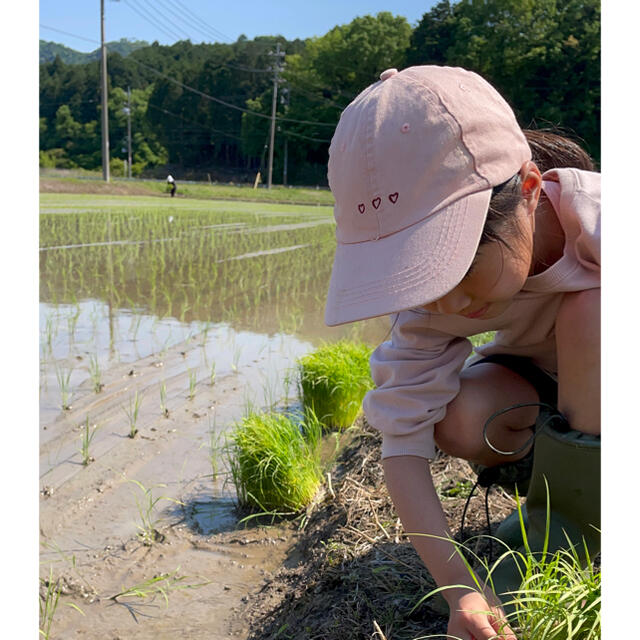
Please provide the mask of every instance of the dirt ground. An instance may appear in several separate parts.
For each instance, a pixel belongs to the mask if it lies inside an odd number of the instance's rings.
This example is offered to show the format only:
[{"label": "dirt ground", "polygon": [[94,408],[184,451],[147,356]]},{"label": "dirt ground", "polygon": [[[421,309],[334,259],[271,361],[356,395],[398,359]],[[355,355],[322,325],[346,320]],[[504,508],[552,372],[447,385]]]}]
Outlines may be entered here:
[{"label": "dirt ground", "polygon": [[[305,516],[277,523],[254,520],[246,527],[239,524],[231,487],[225,482],[224,467],[214,476],[209,435],[222,432],[242,414],[246,397],[257,394],[264,362],[257,358],[237,374],[225,376],[188,399],[187,362],[198,341],[177,344],[164,354],[114,366],[105,373],[100,394],[87,387],[76,396],[69,411],[61,412],[41,424],[40,562],[43,594],[50,579],[62,589],[51,627],[51,638],[163,639],[167,638],[264,640],[275,638],[340,640],[375,638],[375,623],[389,640],[446,632],[446,618],[433,602],[411,611],[418,599],[435,585],[405,538],[386,491],[380,466],[380,435],[360,420],[350,435],[315,504]],[[433,463],[434,476],[452,531],[457,532],[473,472],[466,463],[443,456]],[[483,497],[471,499],[464,537],[487,531]],[[100,426],[91,444],[92,463],[81,465],[78,440],[87,414]],[[489,502],[492,521],[496,524],[516,506],[513,498],[500,489],[492,489]],[[135,438],[129,438],[125,407],[135,388],[149,400],[142,404]],[[160,379],[166,382],[168,415],[162,414],[156,400]],[[147,540],[140,538],[141,527],[147,529]]]},{"label": "dirt ground", "polygon": [[[326,490],[323,500],[311,516],[300,539],[287,552],[301,558],[297,566],[283,567],[273,578],[269,578],[249,601],[246,612],[249,622],[251,640],[283,638],[313,640],[410,639],[446,633],[447,618],[444,600],[430,599],[412,612],[419,599],[435,588],[435,584],[406,538],[384,485],[380,454],[381,437],[361,419],[356,435],[340,456],[332,477],[331,490]],[[434,482],[441,496],[449,525],[454,535],[458,535],[462,513],[471,484],[475,476],[466,462],[442,454],[432,465]],[[462,535],[464,539],[487,532],[483,493],[471,498]],[[498,487],[489,493],[489,511],[494,527],[515,508],[515,499]],[[481,555],[490,552],[487,542],[483,541],[473,549]]]}]

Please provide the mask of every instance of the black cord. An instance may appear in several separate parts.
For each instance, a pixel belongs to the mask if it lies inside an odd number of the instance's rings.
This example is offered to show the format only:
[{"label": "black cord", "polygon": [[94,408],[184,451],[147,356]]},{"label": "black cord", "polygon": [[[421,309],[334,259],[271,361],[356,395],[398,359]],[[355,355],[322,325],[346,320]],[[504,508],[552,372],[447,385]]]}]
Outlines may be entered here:
[{"label": "black cord", "polygon": [[[538,402],[531,403],[520,403],[497,411],[488,418],[483,427],[483,438],[488,447],[496,453],[507,456],[514,455],[523,451],[532,443],[543,428],[552,421],[560,417],[568,430],[568,425],[563,415],[559,412],[557,408],[546,403]],[[488,439],[487,432],[489,424],[496,418],[512,410],[532,406],[536,406],[550,410],[550,414],[542,424],[538,427],[538,420],[533,426],[533,432],[530,438],[520,447],[513,451],[503,451],[494,446]]]},{"label": "black cord", "polygon": [[459,532],[458,539],[460,543],[463,543],[463,532],[466,515],[471,500],[479,483],[477,479],[468,496],[463,510]]},{"label": "black cord", "polygon": [[[523,451],[533,443],[542,429],[554,420],[559,419],[561,422],[558,428],[559,431],[569,431],[569,426],[565,417],[560,413],[556,407],[542,402],[534,402],[530,403],[520,403],[497,411],[488,418],[483,427],[483,438],[488,447],[496,453],[507,456],[514,455]],[[530,406],[537,406],[549,410],[549,414],[543,422],[538,427],[538,421],[535,422],[532,428],[533,432],[530,438],[526,441],[524,445],[513,451],[503,451],[494,446],[489,440],[487,435],[487,431],[490,424],[494,419],[512,410]],[[489,494],[492,484],[491,483],[486,486],[485,499],[485,512],[489,542],[489,562],[492,562],[493,550],[493,542],[491,538],[491,523],[489,509]],[[462,514],[458,537],[459,542],[463,544],[463,533],[466,516],[470,502],[480,482],[480,475],[479,475],[467,498]]]}]

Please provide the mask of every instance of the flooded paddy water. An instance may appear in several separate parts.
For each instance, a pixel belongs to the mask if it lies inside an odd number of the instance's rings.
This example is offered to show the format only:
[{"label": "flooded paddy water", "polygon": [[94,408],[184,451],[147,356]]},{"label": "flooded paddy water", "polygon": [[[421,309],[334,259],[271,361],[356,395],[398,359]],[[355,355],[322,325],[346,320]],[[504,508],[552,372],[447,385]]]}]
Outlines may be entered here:
[{"label": "flooded paddy water", "polygon": [[[218,451],[223,433],[249,409],[266,409],[296,402],[295,360],[323,342],[346,337],[376,343],[385,336],[389,324],[383,319],[332,330],[323,324],[324,303],[334,249],[334,224],[330,207],[102,195],[42,194],[40,204],[40,489],[41,577],[53,576],[63,586],[61,599],[83,609],[58,605],[51,628],[51,638],[222,638],[247,636],[241,609],[269,573],[281,566],[294,533],[292,528],[241,526],[234,506],[234,493]],[[144,583],[137,596],[110,597]],[[156,542],[145,546],[137,534],[144,528]],[[82,452],[83,434],[91,439]]]}]

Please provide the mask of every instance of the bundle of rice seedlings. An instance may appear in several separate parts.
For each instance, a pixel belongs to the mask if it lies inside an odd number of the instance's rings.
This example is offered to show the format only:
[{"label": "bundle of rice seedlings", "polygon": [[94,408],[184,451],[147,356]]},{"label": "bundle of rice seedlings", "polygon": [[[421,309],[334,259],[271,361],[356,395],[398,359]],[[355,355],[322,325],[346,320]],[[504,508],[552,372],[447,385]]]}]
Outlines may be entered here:
[{"label": "bundle of rice seedlings", "polygon": [[324,426],[340,429],[350,427],[361,412],[362,401],[366,392],[374,387],[369,368],[369,358],[373,348],[363,342],[352,342],[343,340],[333,344],[328,344],[299,359],[298,363],[303,405],[308,410],[312,410]]},{"label": "bundle of rice seedlings", "polygon": [[[487,583],[495,593],[494,577],[506,562],[508,571],[519,575],[520,583],[519,588],[498,594],[506,612],[506,621],[519,638],[534,640],[601,640],[601,572],[595,568],[585,542],[583,554],[579,553],[578,546],[570,540],[565,531],[566,547],[549,552],[550,503],[547,492],[547,519],[542,551],[534,551],[529,547],[523,515],[519,501],[517,505],[519,519],[524,545],[518,549],[511,549],[502,541],[497,538],[491,539],[507,549],[493,564],[475,554],[468,545],[470,540],[463,544],[451,541],[469,571],[478,592],[482,593],[483,585],[472,569],[466,555],[475,559],[480,573],[487,576]],[[430,596],[450,588],[471,588],[460,585],[450,585],[435,589],[421,599],[415,608]]]},{"label": "bundle of rice seedlings", "polygon": [[228,455],[232,478],[240,506],[252,508],[257,508],[263,511],[289,511],[298,512],[311,502],[322,481],[320,450],[322,427],[312,414],[307,416],[302,424],[285,415],[273,413],[251,413],[234,427],[230,435]]}]

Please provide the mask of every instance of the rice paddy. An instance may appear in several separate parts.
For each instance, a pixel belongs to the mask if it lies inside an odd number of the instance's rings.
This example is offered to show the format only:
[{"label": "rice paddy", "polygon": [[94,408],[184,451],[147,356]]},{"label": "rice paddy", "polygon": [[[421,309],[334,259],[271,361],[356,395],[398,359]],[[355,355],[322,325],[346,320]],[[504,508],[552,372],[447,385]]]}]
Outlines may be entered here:
[{"label": "rice paddy", "polygon": [[[333,330],[323,326],[322,312],[333,252],[333,219],[330,207],[200,201],[166,201],[159,198],[42,194],[40,224],[41,411],[51,417],[60,407],[69,405],[76,389],[86,383],[97,392],[102,388],[102,372],[113,363],[133,361],[160,352],[190,337],[201,336],[203,360],[207,359],[207,372],[200,371],[202,363],[190,366],[196,379],[213,378],[238,370],[262,336],[293,335],[312,344],[345,336],[359,337],[368,330],[365,325]],[[370,336],[384,336],[385,320],[371,323]]]},{"label": "rice paddy", "polygon": [[[250,565],[226,542],[220,557],[214,538],[242,529],[235,505],[250,506],[249,494],[258,496],[252,507],[295,511],[307,505],[325,478],[319,463],[319,426],[302,428],[292,420],[290,450],[304,454],[290,468],[292,489],[275,498],[264,481],[260,490],[233,483],[241,468],[221,452],[234,428],[251,414],[272,415],[281,406],[297,407],[297,360],[320,345],[346,339],[376,343],[389,331],[386,318],[346,328],[326,328],[322,318],[335,241],[331,207],[92,195],[42,194],[40,220],[40,523],[43,548],[59,548],[63,554],[42,553],[45,580],[60,585],[61,604],[91,598],[85,617],[65,605],[42,614],[46,634],[93,633],[139,636],[138,620],[166,635],[183,620],[179,609],[168,608],[153,622],[143,614],[150,605],[143,599],[125,607],[114,607],[109,595],[122,592],[121,576],[126,575],[126,584],[148,584],[157,575],[170,575],[180,566],[180,575],[190,578],[206,567],[215,592],[223,581],[231,590],[190,601],[191,615],[199,621],[229,619],[231,602],[238,602],[268,567],[275,568],[284,553],[258,544],[243,554],[254,559]],[[272,489],[284,486],[283,476],[269,470]],[[144,559],[136,554],[139,544],[146,549]],[[256,542],[270,537],[256,531]]]},{"label": "rice paddy", "polygon": [[[177,575],[204,593],[188,601],[190,621],[208,637],[230,637],[222,627],[211,636],[210,620],[231,622],[231,607],[284,562],[284,548],[269,545],[288,539],[257,525],[262,519],[240,520],[247,513],[292,513],[301,528],[318,496],[336,497],[325,455],[337,456],[337,433],[322,440],[322,423],[341,432],[358,418],[364,393],[372,386],[367,365],[371,347],[386,338],[390,326],[386,318],[334,328],[324,326],[323,311],[335,244],[332,212],[330,207],[68,194],[42,194],[40,222],[40,524],[43,549],[61,549],[61,553],[42,552],[43,584],[55,585],[43,597],[42,628],[53,637],[74,634],[138,637],[174,637],[184,626],[183,608],[168,606],[148,617],[154,595],[166,601],[175,589],[153,590],[157,577]],[[81,614],[64,604],[88,603]],[[147,586],[143,589],[123,587],[122,583]]]}]

